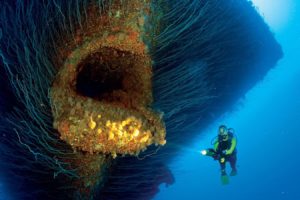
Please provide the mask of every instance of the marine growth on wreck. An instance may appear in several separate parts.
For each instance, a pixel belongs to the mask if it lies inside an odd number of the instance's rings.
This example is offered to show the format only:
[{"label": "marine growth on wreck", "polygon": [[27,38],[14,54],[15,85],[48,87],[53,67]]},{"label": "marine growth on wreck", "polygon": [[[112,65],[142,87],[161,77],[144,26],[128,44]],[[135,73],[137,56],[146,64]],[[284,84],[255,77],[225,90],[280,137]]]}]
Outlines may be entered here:
[{"label": "marine growth on wreck", "polygon": [[[114,158],[119,154],[124,155],[129,154],[134,156],[151,144],[162,145],[166,143],[165,137],[166,131],[159,113],[150,108],[152,101],[152,61],[146,46],[142,40],[142,36],[144,29],[144,19],[149,11],[149,3],[141,1],[128,1],[125,8],[121,2],[115,1],[111,6],[99,19],[94,19],[93,24],[89,31],[96,33],[86,39],[74,50],[70,53],[57,74],[50,91],[50,97],[54,120],[54,128],[58,130],[62,139],[72,146],[72,148],[93,153],[110,153]],[[83,33],[79,31],[76,37]],[[95,12],[92,7],[90,12]]]}]

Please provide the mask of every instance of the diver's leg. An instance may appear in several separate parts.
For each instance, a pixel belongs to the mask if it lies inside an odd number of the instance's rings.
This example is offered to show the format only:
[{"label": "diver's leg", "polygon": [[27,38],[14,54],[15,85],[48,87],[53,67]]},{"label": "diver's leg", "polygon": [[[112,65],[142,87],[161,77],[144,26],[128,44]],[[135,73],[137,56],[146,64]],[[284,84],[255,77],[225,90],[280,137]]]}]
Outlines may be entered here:
[{"label": "diver's leg", "polygon": [[226,185],[229,184],[229,177],[228,177],[225,169],[226,167],[226,163],[227,159],[226,161],[224,157],[223,159],[225,160],[221,160],[220,158],[219,162],[221,167],[221,181],[222,185]]},{"label": "diver's leg", "polygon": [[225,169],[226,165],[224,164],[227,162],[222,162],[220,159],[219,162],[221,170],[221,174],[222,176],[226,175],[226,170]]},{"label": "diver's leg", "polygon": [[232,176],[236,175],[237,173],[236,164],[237,158],[236,153],[232,155],[231,155],[228,160],[232,169],[231,173],[229,174]]}]

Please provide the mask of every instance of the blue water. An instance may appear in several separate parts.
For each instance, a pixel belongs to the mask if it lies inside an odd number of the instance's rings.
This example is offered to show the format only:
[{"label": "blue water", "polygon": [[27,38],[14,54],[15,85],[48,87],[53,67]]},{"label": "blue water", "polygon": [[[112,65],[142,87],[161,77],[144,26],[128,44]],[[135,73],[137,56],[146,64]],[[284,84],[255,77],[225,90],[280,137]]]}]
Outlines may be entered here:
[{"label": "blue water", "polygon": [[[299,89],[300,83],[300,11],[300,2],[296,0],[292,1],[276,0],[280,12],[280,6],[285,13],[276,12],[272,7],[273,1],[261,0],[256,0],[259,11],[264,12],[265,19],[270,25],[276,38],[283,47],[284,57],[274,69],[270,71],[263,81],[259,82],[247,95],[236,104],[234,111],[228,112],[208,128],[189,146],[182,147],[182,153],[175,158],[169,165],[174,174],[176,182],[168,187],[162,184],[155,200],[178,199],[198,200],[203,199],[215,200],[224,199],[237,200],[246,199],[264,200],[268,199],[277,200],[300,200],[300,157],[298,153],[300,149],[300,93]],[[225,124],[235,129],[238,139],[238,176],[230,178],[230,185],[222,185],[220,181],[219,164],[211,158],[201,156],[199,150],[210,147],[210,142],[217,132],[217,127],[221,124]],[[282,14],[284,18],[279,22],[276,18]],[[230,172],[229,164],[226,171]]]},{"label": "blue water", "polygon": [[[275,69],[271,70],[262,82],[259,82],[255,88],[248,92],[244,99],[237,102],[234,110],[227,113],[212,124],[194,140],[194,143],[187,146],[182,146],[182,151],[169,166],[175,176],[176,182],[168,187],[161,185],[160,192],[156,195],[155,200],[179,200],[183,199],[190,200],[197,200],[201,199],[210,200],[228,199],[233,200],[250,199],[260,200],[264,199],[281,200],[300,200],[300,157],[297,153],[300,149],[300,128],[298,128],[300,120],[300,94],[299,90],[300,82],[300,22],[300,0],[276,0],[276,2],[288,2],[284,15],[280,20],[271,17],[282,14],[277,9],[271,10],[273,0],[256,0],[265,3],[258,5],[262,12],[265,8],[266,19],[274,33],[276,38],[283,47],[284,57],[278,64]],[[238,140],[238,176],[230,178],[230,184],[225,186],[221,184],[219,166],[217,162],[208,157],[201,156],[200,150],[210,147],[210,141],[216,134],[218,124],[225,124],[235,129]],[[10,195],[0,174],[0,200],[9,200]]]}]

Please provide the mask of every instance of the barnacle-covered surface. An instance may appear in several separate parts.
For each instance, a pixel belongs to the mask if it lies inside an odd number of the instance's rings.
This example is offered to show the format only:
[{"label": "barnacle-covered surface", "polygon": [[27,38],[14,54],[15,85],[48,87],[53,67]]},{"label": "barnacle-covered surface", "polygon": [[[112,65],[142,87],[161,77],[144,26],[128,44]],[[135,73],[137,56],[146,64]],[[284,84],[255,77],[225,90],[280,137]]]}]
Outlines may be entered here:
[{"label": "barnacle-covered surface", "polygon": [[[69,143],[73,148],[94,153],[110,153],[115,157],[117,153],[122,154],[137,154],[151,144],[162,145],[166,143],[165,139],[165,128],[159,113],[152,111],[149,106],[152,102],[152,84],[151,80],[152,74],[151,59],[146,50],[146,46],[141,40],[142,27],[141,20],[142,16],[135,14],[134,10],[141,13],[136,4],[132,5],[132,9],[127,16],[122,7],[114,8],[116,5],[112,3],[111,13],[118,12],[118,17],[113,18],[108,26],[102,18],[98,22],[98,27],[103,27],[103,30],[91,39],[89,39],[71,53],[59,71],[51,88],[50,96],[54,119],[54,127],[61,133],[61,138]],[[84,95],[88,90],[92,91],[91,97]],[[88,82],[83,85],[80,83],[85,81]]]},{"label": "barnacle-covered surface", "polygon": [[18,199],[150,199],[156,194],[161,183],[172,184],[174,180],[172,173],[166,166],[169,161],[208,123],[215,119],[259,80],[273,67],[282,55],[281,49],[266,25],[255,11],[250,2],[238,0],[183,0],[173,1],[151,0],[88,0],[66,1],[55,0],[37,1],[13,1],[5,0],[0,2],[0,59],[1,71],[7,75],[0,80],[9,82],[7,88],[15,97],[1,103],[8,106],[1,114],[1,163],[14,179],[13,184],[19,191]]}]

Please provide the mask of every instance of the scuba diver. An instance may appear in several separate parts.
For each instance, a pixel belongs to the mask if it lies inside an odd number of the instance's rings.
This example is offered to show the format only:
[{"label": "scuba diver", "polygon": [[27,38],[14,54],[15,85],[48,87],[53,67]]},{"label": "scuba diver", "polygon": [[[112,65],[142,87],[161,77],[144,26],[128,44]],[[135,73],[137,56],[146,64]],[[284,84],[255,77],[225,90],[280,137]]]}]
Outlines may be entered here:
[{"label": "scuba diver", "polygon": [[229,162],[232,170],[229,176],[233,176],[237,175],[236,163],[237,159],[237,151],[236,149],[237,141],[236,137],[234,133],[234,129],[230,128],[228,128],[224,125],[220,125],[218,130],[218,134],[217,139],[213,142],[214,148],[212,148],[205,150],[201,151],[202,155],[212,156],[215,160],[218,160],[221,168],[221,178],[225,178],[223,181],[228,182],[227,178],[226,167],[226,162]]}]

